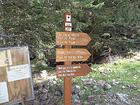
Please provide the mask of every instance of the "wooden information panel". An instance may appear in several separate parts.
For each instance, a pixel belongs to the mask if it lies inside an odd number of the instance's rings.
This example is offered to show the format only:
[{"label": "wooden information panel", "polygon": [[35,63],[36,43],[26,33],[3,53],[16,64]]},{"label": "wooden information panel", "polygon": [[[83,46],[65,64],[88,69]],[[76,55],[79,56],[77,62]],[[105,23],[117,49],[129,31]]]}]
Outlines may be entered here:
[{"label": "wooden information panel", "polygon": [[28,47],[15,47],[13,48],[8,48],[0,49],[0,84],[0,105],[11,105],[15,103],[21,102],[24,98],[24,101],[31,100],[34,98],[32,83],[32,78],[30,65],[29,54]]}]

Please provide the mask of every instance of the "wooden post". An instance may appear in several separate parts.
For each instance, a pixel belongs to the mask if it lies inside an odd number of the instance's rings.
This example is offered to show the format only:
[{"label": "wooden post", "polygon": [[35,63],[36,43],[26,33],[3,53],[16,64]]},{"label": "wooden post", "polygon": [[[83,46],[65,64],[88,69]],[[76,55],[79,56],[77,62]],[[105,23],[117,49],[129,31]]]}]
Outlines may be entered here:
[{"label": "wooden post", "polygon": [[[64,105],[71,105],[72,103],[72,97],[71,99],[72,95],[72,81],[71,77],[64,77]],[[71,15],[72,14],[66,13],[65,13],[64,16],[64,31],[72,31]],[[65,45],[65,47],[64,45],[65,49],[69,49],[72,47],[69,45]],[[64,62],[64,65],[71,65],[71,62],[67,61],[69,62]],[[68,23],[68,27],[67,25]]]},{"label": "wooden post", "polygon": [[[64,77],[64,105],[71,105],[72,101],[72,97],[71,99],[72,95],[72,82],[71,77]],[[65,65],[71,65],[71,62],[65,62]]]},{"label": "wooden post", "polygon": [[23,95],[22,100],[22,105],[27,105],[25,104],[26,98],[26,97],[27,96]]}]

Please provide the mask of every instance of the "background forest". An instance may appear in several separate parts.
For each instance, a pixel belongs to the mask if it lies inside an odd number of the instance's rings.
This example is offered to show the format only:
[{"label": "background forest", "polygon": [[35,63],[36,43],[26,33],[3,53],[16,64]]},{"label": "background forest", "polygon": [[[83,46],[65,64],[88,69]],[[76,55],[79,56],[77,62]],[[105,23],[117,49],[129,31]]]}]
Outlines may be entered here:
[{"label": "background forest", "polygon": [[1,0],[0,5],[0,47],[18,46],[22,46],[26,45],[29,46],[31,54],[31,59],[36,58],[35,62],[36,61],[45,61],[54,58],[55,38],[55,32],[59,31],[63,31],[63,15],[66,11],[72,13],[73,31],[82,32],[88,33],[93,40],[89,45],[90,52],[94,55],[90,61],[93,62],[99,59],[104,56],[108,56],[109,54],[118,55],[124,55],[124,56],[140,49],[140,1],[138,0],[19,0]]}]

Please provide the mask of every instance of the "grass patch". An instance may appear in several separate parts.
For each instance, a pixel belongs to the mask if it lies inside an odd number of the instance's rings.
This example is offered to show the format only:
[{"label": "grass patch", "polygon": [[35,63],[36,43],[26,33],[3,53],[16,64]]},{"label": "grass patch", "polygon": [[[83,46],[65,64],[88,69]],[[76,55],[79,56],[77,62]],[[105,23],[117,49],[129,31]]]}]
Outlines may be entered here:
[{"label": "grass patch", "polygon": [[[92,72],[87,76],[73,79],[75,83],[79,83],[79,80],[86,78],[94,78],[96,80],[104,80],[110,84],[112,84],[113,79],[114,80],[119,82],[120,83],[116,85],[112,85],[112,88],[109,90],[107,91],[116,92],[123,93],[127,94],[134,95],[138,93],[139,93],[140,89],[140,61],[133,61],[129,59],[121,59],[113,63],[109,64],[94,64],[90,67],[93,68],[93,72]],[[103,72],[105,71],[109,71],[109,73],[107,74],[102,74],[101,71]],[[97,93],[103,92],[102,90],[98,90],[97,88]],[[96,93],[96,91],[93,92]],[[90,92],[92,91],[91,89]]]}]

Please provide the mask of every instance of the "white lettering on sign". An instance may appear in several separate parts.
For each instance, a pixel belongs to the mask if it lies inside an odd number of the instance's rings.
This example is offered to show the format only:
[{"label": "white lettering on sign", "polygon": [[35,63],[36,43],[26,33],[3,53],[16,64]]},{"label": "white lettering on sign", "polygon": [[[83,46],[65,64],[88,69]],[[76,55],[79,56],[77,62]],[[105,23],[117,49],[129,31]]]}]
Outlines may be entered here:
[{"label": "white lettering on sign", "polygon": [[83,59],[85,57],[81,56],[63,56],[64,59]]},{"label": "white lettering on sign", "polygon": [[70,66],[66,67],[58,67],[58,70],[62,70],[73,69],[80,69],[82,67],[80,66]]},{"label": "white lettering on sign", "polygon": [[65,31],[72,31],[72,28],[70,27],[65,27]]},{"label": "white lettering on sign", "polygon": [[8,83],[9,82],[15,81],[23,79],[31,78],[31,75],[30,68],[29,64],[23,64],[25,65],[21,65],[9,67],[9,70],[7,70],[8,79]]},{"label": "white lettering on sign", "polygon": [[62,70],[58,71],[58,73],[73,73],[77,71],[75,70]]},{"label": "white lettering on sign", "polygon": [[0,104],[5,103],[9,101],[8,90],[7,86],[7,82],[0,82]]},{"label": "white lettering on sign", "polygon": [[70,26],[71,28],[72,24],[73,23],[65,23],[65,26]]},{"label": "white lettering on sign", "polygon": [[76,74],[72,73],[68,73],[70,74],[58,74],[58,77],[63,77],[70,76],[74,76]]},{"label": "white lettering on sign", "polygon": [[66,15],[66,22],[71,22],[71,15]]}]

